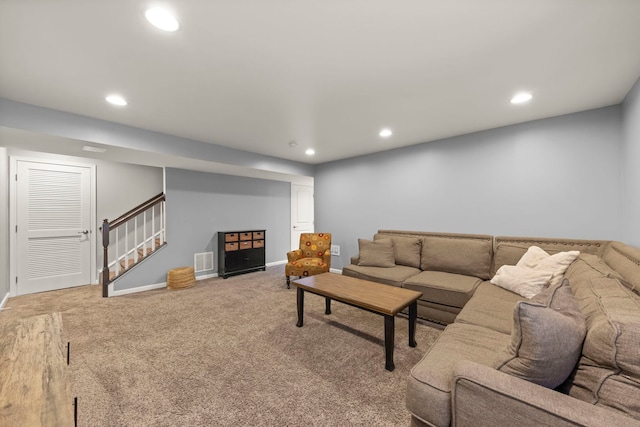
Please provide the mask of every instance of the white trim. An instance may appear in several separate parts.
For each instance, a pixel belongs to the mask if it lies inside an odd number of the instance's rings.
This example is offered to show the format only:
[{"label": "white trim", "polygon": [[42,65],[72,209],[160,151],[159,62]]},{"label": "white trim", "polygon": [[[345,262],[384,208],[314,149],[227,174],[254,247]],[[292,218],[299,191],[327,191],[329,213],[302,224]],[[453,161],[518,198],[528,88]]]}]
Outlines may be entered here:
[{"label": "white trim", "polygon": [[196,281],[201,280],[218,277],[218,273],[211,273],[209,274],[196,276]]},{"label": "white trim", "polygon": [[154,284],[141,286],[139,287],[125,289],[119,290],[113,290],[109,289],[109,297],[126,295],[129,294],[147,291],[163,288],[167,287],[166,281],[162,283]]},{"label": "white trim", "polygon": [[10,293],[7,293],[2,300],[2,302],[0,302],[0,310],[2,310],[6,304],[10,296]]},{"label": "white trim", "polygon": [[338,274],[342,274],[342,270],[338,269],[336,269],[330,268],[330,272]]},{"label": "white trim", "polygon": [[267,263],[266,262],[266,267],[269,267],[279,265],[285,264],[289,261],[285,260],[280,260],[282,261],[278,261]]},{"label": "white trim", "polygon": [[[164,283],[159,283],[132,288],[117,290],[109,289],[109,297],[116,296],[120,296],[135,293],[153,290],[167,287],[167,282],[162,282]],[[218,277],[218,273],[209,274],[200,276],[196,276],[196,281],[203,280],[211,278]],[[113,285],[111,283],[109,286]]]}]

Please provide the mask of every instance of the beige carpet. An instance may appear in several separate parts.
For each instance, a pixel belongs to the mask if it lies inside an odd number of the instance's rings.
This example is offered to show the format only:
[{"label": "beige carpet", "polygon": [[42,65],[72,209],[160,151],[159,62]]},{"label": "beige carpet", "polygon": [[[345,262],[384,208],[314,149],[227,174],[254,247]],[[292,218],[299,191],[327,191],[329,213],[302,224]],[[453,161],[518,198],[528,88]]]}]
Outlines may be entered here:
[{"label": "beige carpet", "polygon": [[71,342],[70,373],[73,393],[79,397],[79,426],[347,426],[407,426],[410,420],[404,401],[408,373],[439,335],[440,330],[418,321],[415,349],[407,345],[407,319],[396,317],[395,372],[384,370],[383,317],[335,302],[330,316],[324,315],[324,298],[312,295],[305,295],[305,327],[296,328],[296,290],[286,288],[282,265],[259,272],[223,279],[200,280],[194,288],[172,291],[164,289],[104,299],[98,286],[88,286],[9,299],[0,317],[6,319],[58,311],[62,313],[65,338]]}]

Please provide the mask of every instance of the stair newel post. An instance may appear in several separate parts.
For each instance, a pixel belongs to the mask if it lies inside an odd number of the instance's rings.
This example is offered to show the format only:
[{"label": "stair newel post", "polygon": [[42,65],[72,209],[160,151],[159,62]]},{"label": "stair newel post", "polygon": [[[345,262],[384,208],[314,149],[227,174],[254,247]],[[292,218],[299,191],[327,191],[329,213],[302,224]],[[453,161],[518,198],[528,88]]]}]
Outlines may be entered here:
[{"label": "stair newel post", "polygon": [[109,269],[108,264],[109,264],[108,257],[109,236],[110,232],[108,219],[104,219],[101,229],[102,234],[103,254],[102,285],[103,283],[103,297],[108,297],[108,287],[110,279]]}]

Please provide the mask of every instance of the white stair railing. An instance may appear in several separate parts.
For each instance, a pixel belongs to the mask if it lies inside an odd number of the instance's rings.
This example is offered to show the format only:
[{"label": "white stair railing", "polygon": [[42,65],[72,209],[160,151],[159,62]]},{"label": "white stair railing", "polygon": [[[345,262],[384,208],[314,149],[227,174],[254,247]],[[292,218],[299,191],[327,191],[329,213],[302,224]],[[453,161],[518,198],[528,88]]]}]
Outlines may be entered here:
[{"label": "white stair railing", "polygon": [[105,219],[102,226],[103,250],[103,268],[101,273],[104,297],[108,296],[108,286],[111,282],[166,243],[165,195],[162,193],[138,206],[111,222]]}]

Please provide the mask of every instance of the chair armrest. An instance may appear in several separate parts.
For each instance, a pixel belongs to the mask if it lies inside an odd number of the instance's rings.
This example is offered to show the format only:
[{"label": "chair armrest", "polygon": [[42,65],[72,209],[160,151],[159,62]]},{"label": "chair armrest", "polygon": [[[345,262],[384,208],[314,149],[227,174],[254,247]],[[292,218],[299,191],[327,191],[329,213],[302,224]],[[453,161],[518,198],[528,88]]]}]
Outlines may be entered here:
[{"label": "chair armrest", "polygon": [[452,396],[452,426],[505,425],[530,426],[552,425],[557,426],[573,426],[577,425],[598,427],[606,425],[619,427],[626,426],[640,426],[640,422],[616,412],[596,406],[555,391],[504,373],[492,368],[469,361],[461,361],[455,366]]},{"label": "chair armrest", "polygon": [[288,262],[292,262],[302,258],[302,250],[298,249],[297,250],[291,251],[287,253]]},{"label": "chair armrest", "polygon": [[330,269],[331,263],[331,251],[332,250],[328,249],[324,252],[322,259],[323,257],[323,262],[327,264]]}]

